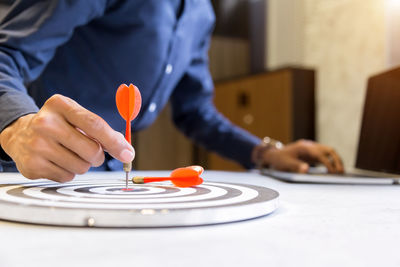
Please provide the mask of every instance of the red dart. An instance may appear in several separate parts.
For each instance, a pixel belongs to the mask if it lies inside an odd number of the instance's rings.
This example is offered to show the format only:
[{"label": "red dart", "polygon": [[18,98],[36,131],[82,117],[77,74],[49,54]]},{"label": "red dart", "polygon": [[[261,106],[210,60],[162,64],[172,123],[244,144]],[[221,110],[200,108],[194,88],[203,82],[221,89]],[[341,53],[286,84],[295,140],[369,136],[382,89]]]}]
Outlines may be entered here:
[{"label": "red dart", "polygon": [[189,187],[198,185],[204,182],[200,176],[204,171],[203,167],[199,166],[190,166],[176,169],[171,173],[170,177],[144,177],[138,176],[132,178],[133,183],[142,183],[157,182],[170,180],[175,186],[180,187]]},{"label": "red dart", "polygon": [[121,84],[118,89],[116,95],[116,103],[119,113],[126,122],[126,126],[125,137],[128,142],[131,143],[131,121],[135,119],[138,114],[140,110],[142,101],[140,92],[137,87],[132,84],[129,85],[129,87],[125,84]]},{"label": "red dart", "polygon": [[[137,87],[132,84],[129,85],[129,87],[125,84],[121,84],[117,90],[116,97],[116,103],[119,113],[126,122],[126,126],[125,137],[127,141],[131,144],[131,121],[136,118],[140,110],[142,101],[140,92]],[[123,163],[123,169],[126,173],[126,189],[128,189],[128,183],[129,173],[132,168],[132,163]]]}]

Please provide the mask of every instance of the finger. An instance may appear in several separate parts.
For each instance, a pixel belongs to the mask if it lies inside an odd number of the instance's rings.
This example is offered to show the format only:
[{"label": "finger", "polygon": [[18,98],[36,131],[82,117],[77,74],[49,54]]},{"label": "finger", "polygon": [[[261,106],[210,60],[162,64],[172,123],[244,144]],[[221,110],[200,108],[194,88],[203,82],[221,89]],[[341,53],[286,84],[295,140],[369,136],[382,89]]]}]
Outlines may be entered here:
[{"label": "finger", "polygon": [[343,164],[341,159],[334,149],[329,147],[326,148],[328,152],[330,158],[333,163],[334,168],[335,172],[339,173],[343,173],[344,171],[344,169]]},{"label": "finger", "polygon": [[48,163],[47,168],[44,169],[46,173],[43,178],[49,179],[54,181],[62,183],[72,181],[75,176],[75,174],[64,169],[60,167],[53,163],[54,162],[49,161],[49,165]]},{"label": "finger", "polygon": [[53,163],[41,157],[37,157],[35,160],[31,160],[25,164],[21,164],[21,162],[17,163],[17,168],[22,175],[29,179],[37,179],[41,178],[48,179],[58,182],[66,182],[70,181],[74,178],[74,174],[63,169],[59,167]]},{"label": "finger", "polygon": [[75,128],[69,125],[72,134],[66,136],[66,138],[59,141],[63,146],[77,154],[80,158],[87,162],[89,162],[92,166],[97,167],[102,165],[105,159],[103,148],[101,146],[97,141],[92,139],[79,131]]},{"label": "finger", "polygon": [[[54,140],[62,145],[66,148],[94,166],[100,166],[104,161],[104,153],[99,143],[89,137],[62,119],[59,115],[55,114],[42,113],[32,120],[32,125],[36,132],[40,133],[42,136],[46,136],[48,141]],[[40,146],[39,149],[44,148]]]},{"label": "finger", "polygon": [[333,161],[331,161],[328,155],[324,154],[321,150],[313,149],[311,151],[313,157],[317,159],[317,161],[323,164],[327,169],[329,173],[334,173],[335,171],[334,165]]},{"label": "finger", "polygon": [[85,132],[89,136],[97,140],[105,150],[115,158],[124,162],[129,162],[133,160],[134,156],[134,149],[125,139],[121,133],[115,131],[100,117],[84,108],[74,101],[66,97],[58,96],[54,96],[55,100],[50,101],[49,104],[59,111],[69,123]]},{"label": "finger", "polygon": [[93,166],[98,167],[103,163],[105,158],[103,150],[100,145],[100,144],[69,124],[63,121],[59,121],[60,126],[51,131],[50,135],[61,144],[66,148],[75,153],[81,158],[85,161],[90,163]]},{"label": "finger", "polygon": [[314,161],[321,163],[327,168],[328,172],[332,173],[335,170],[332,162],[328,157],[325,152],[326,152],[325,148],[321,145],[314,143],[308,143],[304,145],[301,143],[299,147],[299,150],[302,157],[307,158],[311,158],[313,162]]},{"label": "finger", "polygon": [[50,142],[47,148],[47,151],[43,153],[43,157],[50,161],[59,167],[71,173],[78,174],[84,174],[90,169],[91,165],[90,163],[84,160],[74,153],[59,144],[54,142]]},{"label": "finger", "polygon": [[285,159],[283,160],[279,160],[277,165],[274,166],[274,164],[272,167],[278,170],[292,172],[303,173],[307,173],[309,168],[309,165],[306,163],[298,159],[291,157],[285,157]]}]

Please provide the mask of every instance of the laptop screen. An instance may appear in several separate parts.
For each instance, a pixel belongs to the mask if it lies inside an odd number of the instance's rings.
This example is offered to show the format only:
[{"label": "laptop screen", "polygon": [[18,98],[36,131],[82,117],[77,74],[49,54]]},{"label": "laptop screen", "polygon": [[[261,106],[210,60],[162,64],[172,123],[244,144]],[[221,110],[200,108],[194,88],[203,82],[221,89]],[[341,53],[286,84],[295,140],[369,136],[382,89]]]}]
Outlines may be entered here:
[{"label": "laptop screen", "polygon": [[366,97],[364,105],[364,109],[358,148],[356,164],[357,168],[375,171],[400,174],[400,67],[387,72],[371,77],[368,82]]}]

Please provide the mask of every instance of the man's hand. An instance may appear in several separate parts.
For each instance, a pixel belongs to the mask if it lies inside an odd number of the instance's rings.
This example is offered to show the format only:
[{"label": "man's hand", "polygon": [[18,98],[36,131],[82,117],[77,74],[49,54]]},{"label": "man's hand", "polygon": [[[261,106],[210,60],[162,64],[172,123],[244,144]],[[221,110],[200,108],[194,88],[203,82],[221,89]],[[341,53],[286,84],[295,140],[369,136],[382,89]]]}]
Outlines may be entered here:
[{"label": "man's hand", "polygon": [[333,148],[308,140],[301,140],[289,144],[280,149],[276,149],[272,148],[265,151],[263,158],[264,164],[272,168],[283,171],[306,173],[309,168],[309,164],[322,163],[327,169],[329,173],[344,173],[344,168],[340,158]]},{"label": "man's hand", "polygon": [[113,130],[102,118],[87,110],[71,99],[60,95],[55,95],[49,98],[37,114],[31,114],[21,117],[1,132],[0,137],[0,145],[9,156],[13,159],[22,175],[30,179],[45,178],[60,182],[64,182],[72,180],[76,174],[82,174],[88,171],[91,166],[100,166],[104,161],[104,149],[114,157],[126,163],[132,161],[134,157],[134,149],[124,138],[122,134]]}]

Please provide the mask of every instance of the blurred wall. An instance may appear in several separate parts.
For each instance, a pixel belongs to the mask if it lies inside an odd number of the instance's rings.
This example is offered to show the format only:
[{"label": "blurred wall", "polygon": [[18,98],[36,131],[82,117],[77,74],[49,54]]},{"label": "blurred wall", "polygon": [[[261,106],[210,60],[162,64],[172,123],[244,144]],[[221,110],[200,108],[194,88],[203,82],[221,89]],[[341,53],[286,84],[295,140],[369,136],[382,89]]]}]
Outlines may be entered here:
[{"label": "blurred wall", "polygon": [[266,64],[268,68],[275,68],[283,65],[294,64],[299,64],[317,69],[317,94],[316,98],[317,118],[317,141],[333,146],[342,156],[347,167],[354,166],[365,91],[367,79],[370,75],[383,71],[386,67],[385,42],[385,0],[380,0],[270,0],[268,9],[267,52]]},{"label": "blurred wall", "polygon": [[390,67],[394,67],[400,65],[400,0],[385,0],[385,10],[386,32],[386,64]]}]

